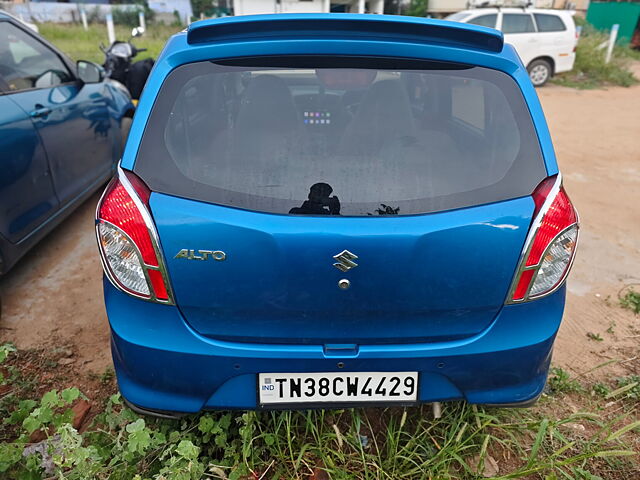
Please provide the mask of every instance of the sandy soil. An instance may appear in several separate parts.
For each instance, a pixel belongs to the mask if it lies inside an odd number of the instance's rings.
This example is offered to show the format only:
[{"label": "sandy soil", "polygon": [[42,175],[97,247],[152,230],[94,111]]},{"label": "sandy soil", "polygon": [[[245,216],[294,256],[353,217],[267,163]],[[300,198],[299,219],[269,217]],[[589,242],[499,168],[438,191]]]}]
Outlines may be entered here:
[{"label": "sandy soil", "polygon": [[[565,316],[555,347],[554,363],[578,374],[584,374],[606,362],[613,362],[591,374],[596,377],[639,372],[640,318],[619,307],[618,291],[627,284],[640,283],[640,86],[583,91],[554,86],[538,90],[549,124],[566,189],[579,212],[582,226],[578,253],[568,284],[569,291]],[[589,339],[588,333],[601,337],[602,341]]]},{"label": "sandy soil", "polygon": [[[640,318],[618,306],[617,291],[625,285],[640,282],[640,87],[582,91],[548,85],[539,92],[550,126],[568,192],[578,208],[583,226],[578,254],[570,280],[566,314],[556,345],[554,363],[577,374],[599,378],[633,372],[639,373]],[[103,306],[100,266],[93,231],[93,215],[98,196],[94,195],[0,281],[3,309],[0,325],[0,340],[12,340],[20,347],[47,347],[52,349],[64,345],[73,351],[74,370],[81,369],[100,373],[110,366],[109,333]],[[590,339],[587,333],[602,337],[601,341]],[[596,368],[607,361],[606,367]]]}]

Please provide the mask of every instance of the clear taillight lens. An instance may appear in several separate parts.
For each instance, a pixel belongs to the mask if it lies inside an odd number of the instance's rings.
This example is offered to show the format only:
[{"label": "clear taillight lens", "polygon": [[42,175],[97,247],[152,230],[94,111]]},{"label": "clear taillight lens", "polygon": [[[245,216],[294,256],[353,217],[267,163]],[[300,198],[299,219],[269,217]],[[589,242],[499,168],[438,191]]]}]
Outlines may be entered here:
[{"label": "clear taillight lens", "polygon": [[524,251],[513,282],[511,292],[507,303],[516,303],[540,297],[555,291],[566,278],[572,263],[576,249],[579,227],[577,214],[558,177],[550,177],[541,183],[532,194],[536,207],[531,232],[526,242]]},{"label": "clear taillight lens", "polygon": [[122,286],[132,292],[146,296],[150,296],[150,292],[144,271],[143,263],[138,250],[134,244],[120,231],[112,225],[107,223],[98,223],[98,237],[100,242],[100,246],[104,254],[108,267]]},{"label": "clear taillight lens", "polygon": [[96,221],[96,231],[105,273],[111,282],[122,291],[145,299],[162,303],[172,303],[171,295],[166,271],[157,240],[157,235],[149,212],[148,203],[150,192],[141,180],[131,173],[119,169],[119,174],[108,186],[97,208]]},{"label": "clear taillight lens", "polygon": [[569,267],[577,244],[578,229],[578,225],[573,225],[559,235],[552,241],[545,254],[529,291],[529,296],[534,297],[549,291],[555,287],[564,276],[566,271]]}]

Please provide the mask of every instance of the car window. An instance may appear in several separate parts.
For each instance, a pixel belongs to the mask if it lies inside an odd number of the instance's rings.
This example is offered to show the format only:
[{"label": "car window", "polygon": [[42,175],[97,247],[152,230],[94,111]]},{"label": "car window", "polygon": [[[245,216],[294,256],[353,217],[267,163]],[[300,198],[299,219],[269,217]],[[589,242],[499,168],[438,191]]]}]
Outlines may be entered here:
[{"label": "car window", "polygon": [[538,31],[543,32],[555,32],[564,31],[567,29],[565,24],[559,16],[551,14],[540,14],[536,13],[534,15],[538,30]]},{"label": "car window", "polygon": [[504,34],[521,33],[528,33],[535,32],[535,30],[532,18],[530,14],[507,14],[503,14],[502,26],[502,30]]},{"label": "car window", "polygon": [[482,83],[476,80],[464,79],[460,79],[452,81],[451,94],[451,110],[452,118],[463,122],[467,125],[480,130],[485,130],[485,97]]},{"label": "car window", "polygon": [[460,22],[471,15],[470,13],[459,12],[446,16],[445,20],[453,21],[457,21]]},{"label": "car window", "polygon": [[467,21],[467,23],[486,27],[495,28],[497,19],[497,14],[489,14],[485,15],[481,15],[477,17],[471,19]]},{"label": "car window", "polygon": [[396,59],[333,57],[260,57],[213,63],[203,62],[180,66],[166,78],[149,117],[135,164],[135,170],[154,191],[255,211],[285,214],[317,214],[328,212],[352,216],[388,214],[409,215],[487,203],[529,194],[544,176],[545,169],[531,118],[518,86],[511,77],[495,70],[446,63]]},{"label": "car window", "polygon": [[66,66],[56,53],[34,38],[9,22],[4,21],[0,23],[0,76],[9,91],[17,91],[36,88],[47,88],[73,80]]}]

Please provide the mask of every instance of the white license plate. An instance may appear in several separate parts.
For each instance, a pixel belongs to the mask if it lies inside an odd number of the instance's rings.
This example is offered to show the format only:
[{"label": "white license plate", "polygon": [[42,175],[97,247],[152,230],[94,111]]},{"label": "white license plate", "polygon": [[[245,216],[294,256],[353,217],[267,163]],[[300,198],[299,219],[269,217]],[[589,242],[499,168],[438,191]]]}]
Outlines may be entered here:
[{"label": "white license plate", "polygon": [[335,372],[331,373],[260,373],[258,378],[259,404],[335,403],[406,402],[413,402],[417,401],[418,383],[418,372],[354,372],[348,373]]}]

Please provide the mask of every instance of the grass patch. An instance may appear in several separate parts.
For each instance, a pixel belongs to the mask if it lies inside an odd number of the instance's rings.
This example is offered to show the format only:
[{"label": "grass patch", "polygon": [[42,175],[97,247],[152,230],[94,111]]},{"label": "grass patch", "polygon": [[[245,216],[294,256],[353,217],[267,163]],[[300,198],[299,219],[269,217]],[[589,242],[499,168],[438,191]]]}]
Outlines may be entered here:
[{"label": "grass patch", "polygon": [[[572,413],[559,398],[547,397],[533,409],[484,409],[458,402],[444,404],[442,418],[434,419],[428,406],[409,408],[322,410],[291,412],[218,412],[189,416],[177,421],[143,418],[124,406],[119,395],[106,396],[100,414],[87,426],[75,428],[72,408],[85,397],[78,388],[51,389],[35,397],[16,383],[10,393],[0,397],[4,418],[0,426],[0,478],[115,479],[160,479],[184,480],[211,478],[231,480],[329,478],[333,480],[459,479],[468,480],[489,477],[500,479],[629,479],[638,468],[634,442],[640,429],[635,413],[608,415],[584,412]],[[554,369],[550,382],[558,392],[579,392],[583,388],[560,369]],[[0,350],[7,359],[4,366],[19,368],[25,360],[9,346]],[[4,382],[12,382],[12,376],[6,376]]]},{"label": "grass patch", "polygon": [[623,308],[630,310],[636,314],[640,314],[640,293],[635,291],[631,286],[623,288],[618,294],[620,305]]},{"label": "grass patch", "polygon": [[[41,34],[74,60],[87,60],[102,64],[104,60],[104,55],[99,48],[101,42],[108,47],[108,41],[106,25],[102,24],[91,24],[86,32],[81,25],[71,24],[42,23],[38,25]],[[157,58],[169,37],[184,28],[183,26],[169,26],[161,24],[150,24],[143,36],[133,39],[132,43],[139,48],[147,48],[148,50],[139,54],[135,59],[137,60],[149,57]],[[126,26],[116,25],[115,31],[117,39],[124,41],[130,39],[131,28]]]},{"label": "grass patch", "polygon": [[606,41],[609,37],[608,33],[598,31],[586,24],[578,43],[574,68],[571,72],[559,74],[551,81],[557,84],[564,86],[582,89],[596,88],[609,85],[615,85],[627,87],[639,83],[627,66],[629,62],[637,54],[627,47],[616,47],[610,63],[605,63],[606,49],[598,49],[599,45]]},{"label": "grass patch", "polygon": [[551,394],[582,393],[584,390],[582,386],[575,378],[571,378],[570,374],[563,369],[558,367],[553,367],[550,369],[547,386]]}]

